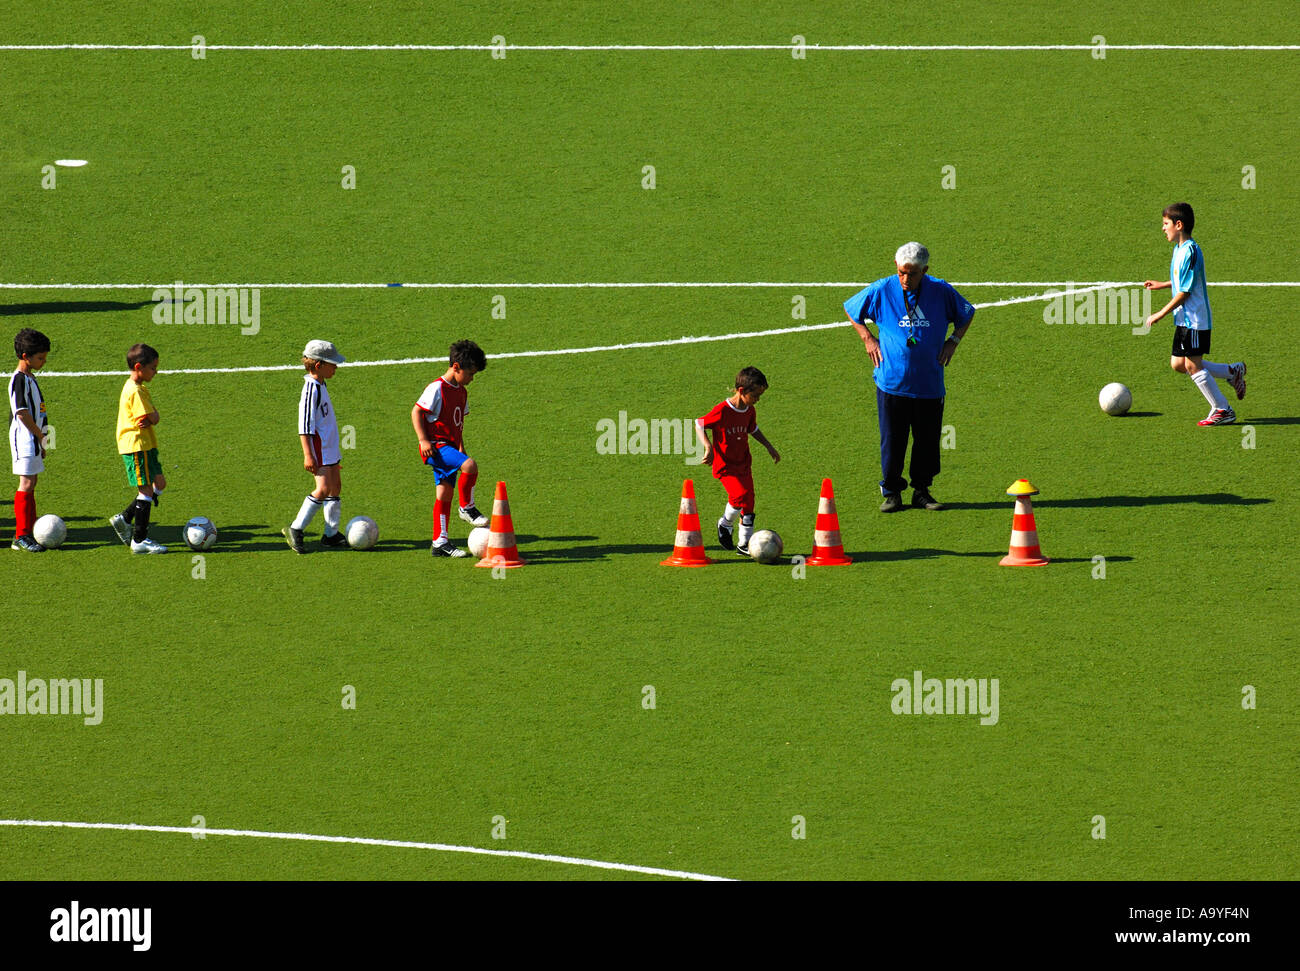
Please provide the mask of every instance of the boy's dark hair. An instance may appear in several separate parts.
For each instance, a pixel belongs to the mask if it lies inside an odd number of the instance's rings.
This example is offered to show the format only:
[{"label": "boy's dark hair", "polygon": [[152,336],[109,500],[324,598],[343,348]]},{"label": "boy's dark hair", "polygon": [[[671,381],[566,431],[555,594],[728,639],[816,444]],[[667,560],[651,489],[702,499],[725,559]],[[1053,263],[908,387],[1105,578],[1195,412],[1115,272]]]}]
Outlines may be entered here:
[{"label": "boy's dark hair", "polygon": [[484,352],[474,341],[466,339],[451,344],[449,350],[449,364],[458,365],[463,369],[472,367],[476,373],[484,370],[486,366],[486,356]]},{"label": "boy's dark hair", "polygon": [[149,345],[142,343],[137,343],[128,350],[126,357],[128,368],[132,369],[137,365],[145,366],[159,359],[158,351]]},{"label": "boy's dark hair", "polygon": [[1162,216],[1169,219],[1172,223],[1181,221],[1183,225],[1183,230],[1189,235],[1193,232],[1195,217],[1191,206],[1183,201],[1168,206],[1162,211]]},{"label": "boy's dark hair", "polygon": [[743,392],[752,392],[759,389],[765,389],[769,386],[765,375],[756,367],[750,366],[741,370],[737,375],[734,387]]},{"label": "boy's dark hair", "polygon": [[42,332],[29,328],[24,328],[17,333],[14,339],[14,347],[17,358],[21,360],[24,355],[30,356],[49,351],[51,347],[50,339]]}]

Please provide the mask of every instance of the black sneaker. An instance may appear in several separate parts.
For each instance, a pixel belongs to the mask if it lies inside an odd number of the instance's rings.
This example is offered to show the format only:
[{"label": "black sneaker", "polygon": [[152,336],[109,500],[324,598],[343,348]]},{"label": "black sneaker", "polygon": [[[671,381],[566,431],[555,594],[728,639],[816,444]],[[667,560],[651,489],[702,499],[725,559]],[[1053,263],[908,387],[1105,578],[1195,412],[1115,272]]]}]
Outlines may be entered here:
[{"label": "black sneaker", "polygon": [[282,529],[282,534],[286,539],[290,548],[296,553],[301,554],[307,553],[308,551],[303,542],[303,531],[289,526]]},{"label": "black sneaker", "polygon": [[321,543],[325,548],[339,548],[347,545],[346,537],[340,532],[330,535],[326,535],[322,536]]},{"label": "black sneaker", "polygon": [[719,543],[724,549],[731,550],[735,549],[733,537],[733,524],[729,523],[724,519],[720,518],[717,523],[717,536]]},{"label": "black sneaker", "polygon": [[900,495],[895,493],[890,493],[884,495],[884,500],[879,508],[882,513],[890,513],[902,510],[903,506]]},{"label": "black sneaker", "polygon": [[463,506],[458,508],[458,514],[460,519],[476,527],[489,526],[489,519],[480,512],[476,506],[472,505],[467,507]]},{"label": "black sneaker", "polygon": [[923,508],[930,511],[939,511],[945,508],[943,504],[936,500],[926,488],[915,488],[912,499],[912,506],[918,508]]},{"label": "black sneaker", "polygon": [[431,555],[438,557],[461,558],[469,556],[467,551],[456,546],[449,542],[441,543],[434,542],[431,546]]},{"label": "black sneaker", "polygon": [[37,542],[31,537],[25,535],[16,537],[11,546],[11,550],[36,553],[43,552],[47,549]]}]

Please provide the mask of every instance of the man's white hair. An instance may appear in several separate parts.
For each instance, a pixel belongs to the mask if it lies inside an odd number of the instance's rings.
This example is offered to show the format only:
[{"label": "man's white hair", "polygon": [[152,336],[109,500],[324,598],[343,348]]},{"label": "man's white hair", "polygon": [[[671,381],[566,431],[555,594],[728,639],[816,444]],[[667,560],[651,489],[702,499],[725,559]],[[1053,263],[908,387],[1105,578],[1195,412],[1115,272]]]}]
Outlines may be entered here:
[{"label": "man's white hair", "polygon": [[906,266],[925,267],[929,265],[930,255],[928,249],[918,242],[908,242],[897,249],[895,256],[895,261],[898,266]]}]

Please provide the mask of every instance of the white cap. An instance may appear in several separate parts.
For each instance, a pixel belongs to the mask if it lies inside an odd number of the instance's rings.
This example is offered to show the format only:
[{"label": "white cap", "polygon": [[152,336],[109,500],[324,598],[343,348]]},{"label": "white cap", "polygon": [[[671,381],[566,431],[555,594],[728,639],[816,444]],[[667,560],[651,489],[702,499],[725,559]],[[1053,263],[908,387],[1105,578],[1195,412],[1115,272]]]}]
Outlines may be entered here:
[{"label": "white cap", "polygon": [[345,362],[345,358],[339,353],[332,342],[321,340],[310,340],[302,353],[304,358],[332,363],[337,365]]}]

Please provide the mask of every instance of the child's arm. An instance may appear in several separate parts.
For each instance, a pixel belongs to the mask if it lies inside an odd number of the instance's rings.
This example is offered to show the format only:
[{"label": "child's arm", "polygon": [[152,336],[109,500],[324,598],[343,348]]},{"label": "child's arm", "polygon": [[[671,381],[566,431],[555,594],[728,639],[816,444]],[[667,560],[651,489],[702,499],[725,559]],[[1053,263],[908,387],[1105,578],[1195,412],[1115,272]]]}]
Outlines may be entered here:
[{"label": "child's arm", "polygon": [[18,410],[15,415],[24,426],[35,438],[41,450],[42,457],[44,456],[46,447],[46,434],[35,422],[27,408],[23,408]]},{"label": "child's arm", "polygon": [[433,446],[427,435],[427,427],[425,422],[423,410],[418,404],[412,407],[411,418],[419,443],[419,450],[422,459],[428,459],[433,453]]},{"label": "child's arm", "polygon": [[1148,317],[1146,321],[1146,326],[1149,327],[1171,313],[1176,308],[1186,302],[1190,295],[1190,291],[1185,291],[1175,294],[1174,296],[1164,308]]},{"label": "child's arm", "polygon": [[1170,288],[1172,285],[1172,281],[1164,281],[1148,280],[1143,283],[1144,288],[1150,290],[1157,290]]},{"label": "child's arm", "polygon": [[780,462],[780,454],[771,444],[761,431],[756,427],[750,435],[767,449],[774,462]]},{"label": "child's arm", "polygon": [[307,434],[300,434],[300,439],[303,449],[305,470],[314,475],[318,472],[318,468],[315,462],[315,458],[311,448],[311,442],[312,436]]},{"label": "child's arm", "polygon": [[137,427],[142,429],[151,425],[156,425],[160,419],[156,408],[153,412],[142,415],[136,419],[136,423]]},{"label": "child's arm", "polygon": [[698,440],[703,447],[703,456],[700,463],[706,465],[711,463],[713,456],[712,447],[706,432],[698,419],[695,421],[695,428]]}]

